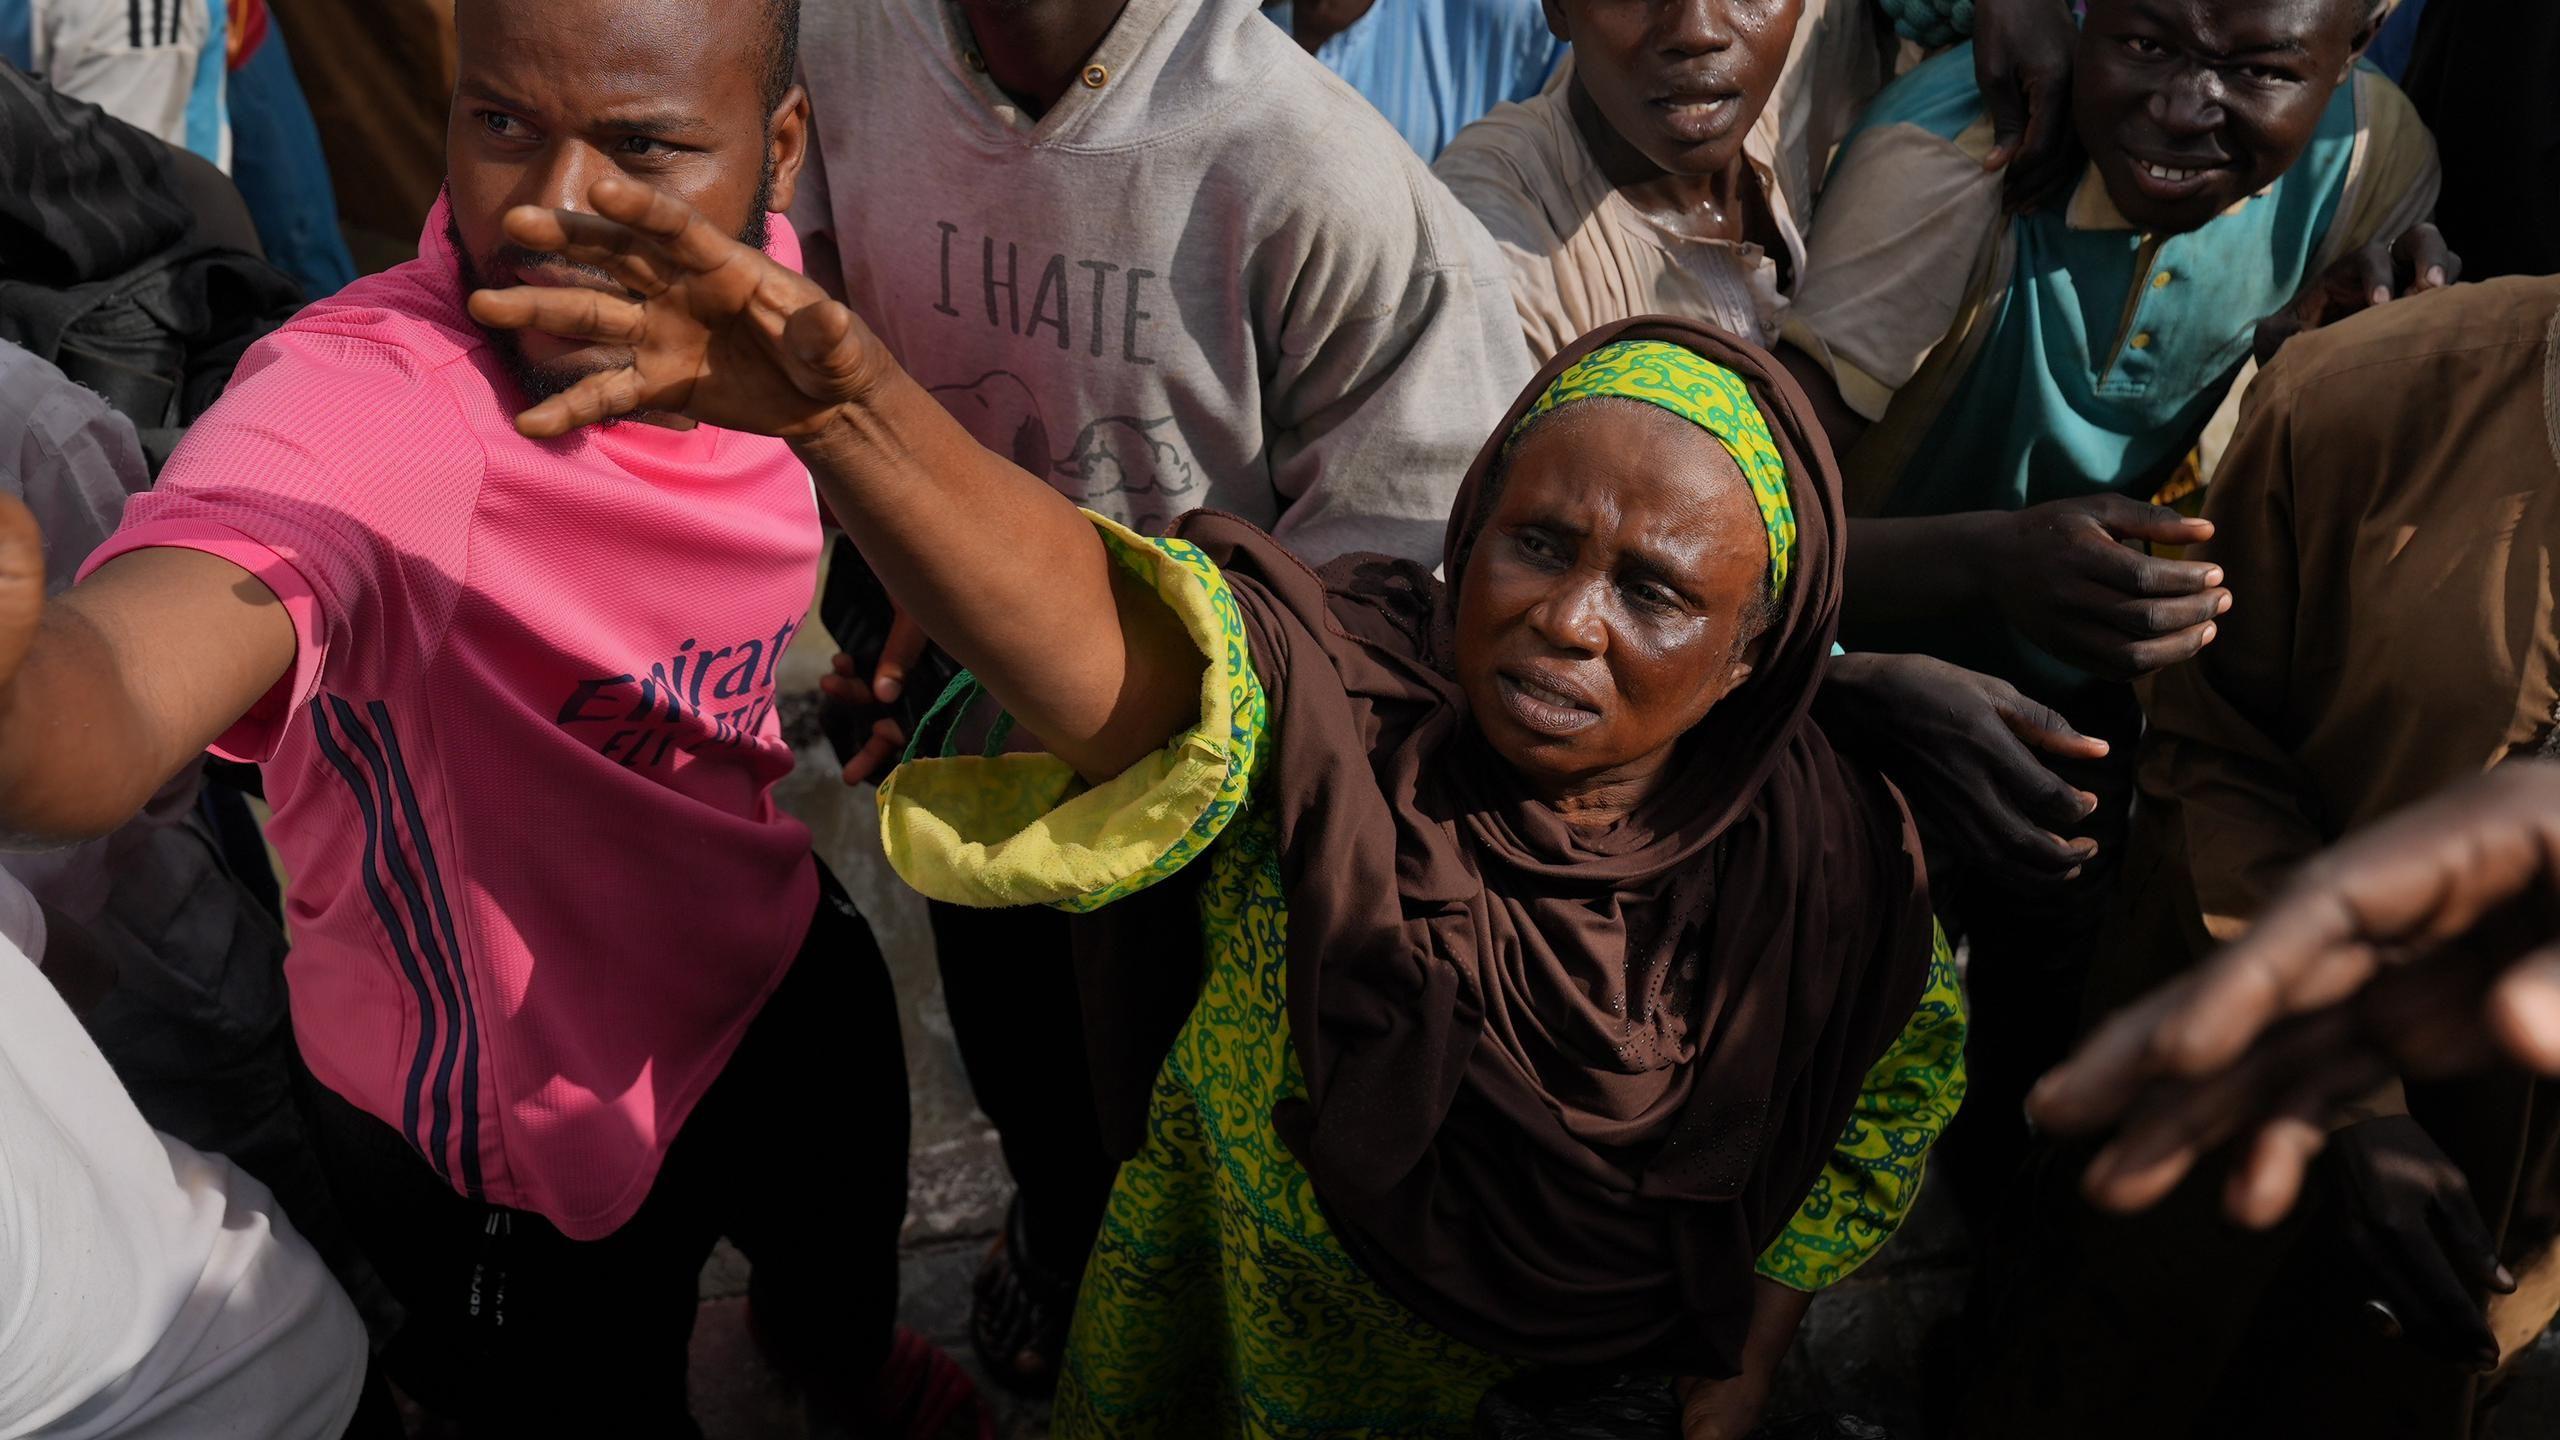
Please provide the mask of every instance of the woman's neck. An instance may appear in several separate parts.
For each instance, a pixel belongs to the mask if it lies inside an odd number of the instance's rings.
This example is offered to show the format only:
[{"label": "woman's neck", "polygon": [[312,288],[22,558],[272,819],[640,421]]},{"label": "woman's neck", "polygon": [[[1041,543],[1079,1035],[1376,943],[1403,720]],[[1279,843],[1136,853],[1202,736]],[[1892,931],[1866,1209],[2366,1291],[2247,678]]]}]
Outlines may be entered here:
[{"label": "woman's neck", "polygon": [[1537,787],[1541,799],[1575,829],[1597,832],[1605,831],[1619,824],[1660,790],[1669,772],[1668,755],[1648,759],[1609,773]]},{"label": "woman's neck", "polygon": [[1757,172],[1739,148],[1731,162],[1714,174],[1685,176],[1664,170],[1627,141],[1600,111],[1578,80],[1569,88],[1568,105],[1580,136],[1607,182],[1640,212],[1691,238],[1739,242],[1752,237],[1759,214],[1766,211]]},{"label": "woman's neck", "polygon": [[1076,82],[1087,60],[1119,18],[1128,0],[959,0],[962,13],[990,79],[1035,117],[1044,115]]}]

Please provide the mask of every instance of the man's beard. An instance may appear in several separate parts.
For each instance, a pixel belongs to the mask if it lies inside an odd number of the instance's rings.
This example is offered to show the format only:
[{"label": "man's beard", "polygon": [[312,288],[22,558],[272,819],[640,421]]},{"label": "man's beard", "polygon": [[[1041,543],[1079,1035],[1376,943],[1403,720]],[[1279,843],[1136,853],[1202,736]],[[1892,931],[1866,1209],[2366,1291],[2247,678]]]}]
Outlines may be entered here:
[{"label": "man's beard", "polygon": [[[617,368],[620,362],[604,359],[535,362],[523,352],[520,331],[482,326],[499,361],[522,394],[528,408],[568,391],[589,375]],[[576,262],[556,252],[536,252],[503,239],[488,258],[492,268],[509,274],[537,268],[557,268],[607,282],[628,295],[619,278],[604,268]],[[762,251],[770,239],[770,201],[774,177],[769,145],[747,224],[737,237],[741,243]],[[469,253],[448,204],[447,236],[460,268],[464,295],[487,287],[482,265]],[[642,419],[651,412],[635,412],[601,421],[607,427],[625,419]]]}]

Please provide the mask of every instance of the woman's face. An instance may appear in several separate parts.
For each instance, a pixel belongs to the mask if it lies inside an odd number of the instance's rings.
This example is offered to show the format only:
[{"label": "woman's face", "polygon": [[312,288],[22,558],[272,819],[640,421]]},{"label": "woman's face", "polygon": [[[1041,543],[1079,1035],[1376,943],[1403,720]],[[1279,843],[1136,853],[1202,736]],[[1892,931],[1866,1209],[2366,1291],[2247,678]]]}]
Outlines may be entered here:
[{"label": "woman's face", "polygon": [[1455,637],[1457,674],[1477,724],[1494,748],[1551,802],[1606,791],[1639,797],[1667,767],[1676,742],[1750,675],[1754,658],[1748,627],[1765,599],[1770,560],[1765,523],[1736,462],[1709,434],[1677,416],[1634,400],[1593,400],[1576,403],[1533,431],[1519,446],[1461,576]]},{"label": "woman's face", "polygon": [[1550,30],[1573,46],[1576,82],[1624,142],[1662,172],[1693,176],[1719,174],[1739,158],[1745,138],[1771,98],[1791,50],[1803,0],[1544,0]]}]

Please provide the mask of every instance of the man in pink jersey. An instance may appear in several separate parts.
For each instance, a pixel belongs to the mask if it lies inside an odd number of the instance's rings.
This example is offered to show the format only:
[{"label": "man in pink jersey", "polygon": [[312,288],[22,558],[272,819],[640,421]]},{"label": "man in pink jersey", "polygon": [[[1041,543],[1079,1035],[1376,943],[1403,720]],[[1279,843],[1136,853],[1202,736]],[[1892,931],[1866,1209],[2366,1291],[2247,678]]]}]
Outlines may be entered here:
[{"label": "man in pink jersey", "polygon": [[647,413],[536,443],[515,432],[513,414],[627,358],[610,347],[482,329],[463,307],[473,287],[523,285],[624,293],[605,272],[509,243],[498,227],[512,205],[577,206],[600,177],[621,172],[671,192],[789,268],[799,248],[783,223],[806,147],[806,101],[792,83],[797,0],[463,0],[446,185],[413,262],[350,287],[261,344],[75,587],[51,605],[23,668],[0,696],[0,828],[45,841],[109,831],[202,749],[261,763],[290,889],[292,1007],[324,1161],[360,1236],[410,1316],[389,1357],[401,1385],[484,1434],[690,1435],[683,1376],[700,1264],[723,1234],[751,1257],[755,1328],[808,1391],[813,1416],[853,1434],[940,1433],[914,1411],[975,1414],[963,1380],[910,1346],[890,1369],[908,1110],[894,999],[871,936],[770,793],[794,763],[774,715],[775,673],[813,594],[820,533],[811,479],[784,442]]}]

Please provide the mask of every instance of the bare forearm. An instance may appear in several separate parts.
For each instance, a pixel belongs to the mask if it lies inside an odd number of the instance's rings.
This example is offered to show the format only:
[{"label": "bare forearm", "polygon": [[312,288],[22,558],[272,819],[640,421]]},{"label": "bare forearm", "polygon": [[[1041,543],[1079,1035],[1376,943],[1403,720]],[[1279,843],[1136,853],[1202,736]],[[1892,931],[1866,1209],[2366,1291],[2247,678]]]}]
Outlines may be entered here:
[{"label": "bare forearm", "polygon": [[1753,1317],[1744,1355],[1744,1372],[1775,1378],[1815,1298],[1815,1292],[1800,1291],[1766,1277],[1755,1280]]},{"label": "bare forearm", "polygon": [[155,754],[143,704],[113,664],[106,642],[90,619],[59,604],[50,608],[15,682],[0,690],[0,847],[33,848],[76,842],[109,833],[130,819],[190,756]]},{"label": "bare forearm", "polygon": [[294,664],[297,643],[294,627],[272,592],[245,569],[207,553],[154,547],[118,557],[44,608],[24,662],[0,689],[0,844],[45,845],[91,838],[121,827],[165,783],[266,695]]},{"label": "bare forearm", "polygon": [[1021,723],[1082,774],[1097,778],[1117,773],[1160,746],[1196,718],[1201,657],[1170,611],[1116,566],[1090,522],[1053,489],[980,446],[932,397],[903,375],[893,375],[861,404],[844,406],[839,420],[797,444],[828,504],[896,600],[923,629],[972,671]]}]

